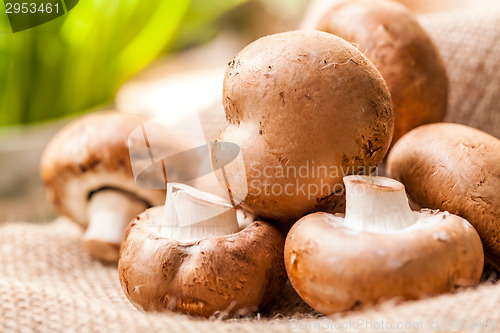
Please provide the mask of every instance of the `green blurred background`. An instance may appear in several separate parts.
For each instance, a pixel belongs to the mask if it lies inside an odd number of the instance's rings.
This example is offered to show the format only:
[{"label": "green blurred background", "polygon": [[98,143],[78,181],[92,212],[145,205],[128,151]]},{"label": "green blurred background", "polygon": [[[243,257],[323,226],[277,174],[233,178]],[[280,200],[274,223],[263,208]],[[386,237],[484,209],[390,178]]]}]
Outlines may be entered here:
[{"label": "green blurred background", "polygon": [[209,40],[216,34],[220,17],[246,0],[169,0],[151,1],[129,0],[81,0],[75,8],[59,18],[37,27],[12,34],[7,14],[0,15],[0,126],[24,124],[80,113],[109,104],[121,84],[153,60],[161,55]]}]

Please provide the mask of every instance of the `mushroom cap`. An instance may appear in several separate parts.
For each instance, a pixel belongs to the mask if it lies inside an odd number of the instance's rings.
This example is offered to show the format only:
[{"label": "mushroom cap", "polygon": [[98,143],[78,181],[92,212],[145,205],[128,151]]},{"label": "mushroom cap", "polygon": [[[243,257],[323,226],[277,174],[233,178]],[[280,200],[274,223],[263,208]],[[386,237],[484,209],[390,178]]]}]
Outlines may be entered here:
[{"label": "mushroom cap", "polygon": [[255,311],[259,306],[264,305],[275,297],[286,280],[286,275],[283,260],[283,252],[284,240],[282,235],[268,223],[256,221],[235,234],[219,237],[209,238],[189,243],[181,243],[175,240],[157,236],[157,230],[162,221],[164,206],[159,206],[147,210],[138,216],[127,228],[121,248],[118,269],[122,287],[129,301],[139,309],[147,311],[176,311],[188,314],[208,317],[219,311],[233,314],[239,311]]},{"label": "mushroom cap", "polygon": [[479,130],[464,125],[447,123],[440,123],[422,126],[411,131],[404,136],[396,143],[387,159],[387,172],[389,176],[399,180],[405,185],[407,192],[413,201],[424,207],[449,211],[466,219],[475,227],[483,243],[486,258],[496,266],[500,265],[500,190],[500,140]]},{"label": "mushroom cap", "polygon": [[136,185],[132,171],[127,142],[129,134],[148,119],[144,117],[133,114],[109,111],[90,114],[73,121],[60,131],[56,135],[47,146],[41,160],[40,172],[48,194],[48,198],[60,214],[64,215],[85,226],[88,220],[87,211],[87,203],[92,193],[101,189],[110,188],[132,194],[140,200],[145,201],[149,206],[164,203],[165,190],[155,190],[142,188]]},{"label": "mushroom cap", "polygon": [[326,315],[371,305],[393,298],[410,299],[447,292],[460,287],[472,286],[479,282],[483,266],[483,258],[481,242],[473,227],[466,221],[458,216],[427,211],[420,213],[423,217],[429,216],[430,220],[424,225],[417,225],[389,234],[383,234],[358,231],[347,228],[340,217],[324,213],[311,214],[298,221],[292,228],[286,239],[285,248],[285,264],[290,281],[297,292],[308,304],[318,311]]},{"label": "mushroom cap", "polygon": [[401,4],[392,1],[352,0],[338,3],[323,16],[316,29],[332,33],[358,45],[360,50],[370,59],[385,79],[389,88],[394,106],[395,122],[393,142],[397,141],[403,134],[416,127],[428,123],[442,121],[446,113],[448,89],[448,81],[444,64],[436,47],[429,36],[421,26],[411,11]]},{"label": "mushroom cap", "polygon": [[[385,82],[371,62],[356,48],[342,39],[327,33],[316,31],[293,31],[264,37],[247,46],[230,63],[224,78],[223,101],[228,123],[216,140],[232,142],[240,146],[245,165],[245,171],[227,166],[225,171],[228,178],[238,183],[245,180],[248,185],[248,194],[240,205],[256,215],[267,220],[291,222],[310,212],[321,210],[340,210],[344,199],[342,193],[342,177],[346,174],[358,173],[360,169],[378,165],[382,160],[390,144],[393,128],[392,106],[388,89]],[[243,199],[241,194],[233,191],[235,198]],[[299,175],[299,170],[305,170],[306,175]]]}]

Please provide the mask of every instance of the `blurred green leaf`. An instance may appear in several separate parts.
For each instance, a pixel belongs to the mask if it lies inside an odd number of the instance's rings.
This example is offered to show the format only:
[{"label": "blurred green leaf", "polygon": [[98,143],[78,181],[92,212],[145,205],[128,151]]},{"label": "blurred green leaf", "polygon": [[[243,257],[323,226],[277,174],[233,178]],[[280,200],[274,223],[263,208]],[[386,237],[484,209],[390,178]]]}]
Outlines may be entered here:
[{"label": "blurred green leaf", "polygon": [[34,28],[16,33],[11,32],[7,15],[0,14],[0,126],[44,120],[81,112],[109,103],[122,83],[161,54],[197,42],[205,41],[208,37],[204,32],[216,30],[214,21],[224,13],[246,0],[161,0],[151,1],[129,0],[81,0],[70,12],[52,21]]},{"label": "blurred green leaf", "polygon": [[203,42],[213,37],[217,32],[217,26],[213,22],[223,14],[246,2],[246,0],[192,0],[191,4],[182,23],[182,29],[179,30],[178,35],[173,44],[172,49],[181,49],[187,46]]}]

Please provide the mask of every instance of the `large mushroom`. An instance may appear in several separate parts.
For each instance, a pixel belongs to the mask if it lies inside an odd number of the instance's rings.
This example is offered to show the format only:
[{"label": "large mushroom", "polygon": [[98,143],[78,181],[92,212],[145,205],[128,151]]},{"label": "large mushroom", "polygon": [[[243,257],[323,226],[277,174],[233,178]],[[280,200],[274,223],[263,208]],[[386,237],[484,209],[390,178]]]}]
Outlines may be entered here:
[{"label": "large mushroom", "polygon": [[500,140],[479,130],[464,125],[448,123],[440,123],[422,126],[406,134],[394,147],[387,159],[387,172],[389,176],[397,179],[404,183],[407,191],[412,200],[421,206],[448,211],[466,219],[475,227],[483,242],[486,260],[494,265],[500,267]]},{"label": "large mushroom", "polygon": [[377,1],[369,0],[350,0],[339,2],[326,12],[317,25],[317,29],[334,34],[356,44],[366,55],[380,72],[386,81],[389,88],[394,106],[395,122],[393,142],[397,141],[403,134],[416,127],[428,123],[442,121],[446,113],[448,90],[448,81],[444,64],[436,47],[429,36],[421,26],[411,11],[404,6],[393,1],[381,0]]},{"label": "large mushroom", "polygon": [[258,216],[268,220],[287,222],[294,222],[303,215],[320,210],[343,210],[342,177],[346,174],[367,173],[381,162],[390,144],[393,128],[392,106],[388,89],[383,78],[367,58],[354,46],[340,38],[324,32],[314,31],[293,31],[264,37],[248,45],[230,62],[224,80],[223,101],[228,123],[216,140],[239,144],[246,168],[226,167],[223,175],[219,174],[222,183],[248,184],[248,193],[246,197],[236,188],[229,188],[236,199],[243,200],[241,206]]},{"label": "large mushroom", "polygon": [[246,226],[238,224],[236,209],[228,202],[218,197],[181,184],[169,183],[167,187],[167,197],[165,206],[150,208],[136,218],[129,226],[125,234],[120,254],[118,269],[122,287],[129,300],[139,309],[147,311],[173,311],[208,317],[220,312],[229,314],[253,312],[274,298],[284,283],[286,278],[283,260],[284,239],[280,232],[266,222],[253,221]]},{"label": "large mushroom", "polygon": [[132,172],[127,141],[129,134],[147,119],[138,115],[115,112],[101,112],[85,116],[72,122],[60,131],[51,141],[43,154],[40,167],[42,180],[45,184],[49,200],[55,207],[59,213],[88,228],[82,238],[84,246],[92,257],[112,262],[118,259],[119,246],[126,226],[135,216],[149,207],[160,204],[164,199],[165,191],[142,188],[136,185]]},{"label": "large mushroom", "polygon": [[447,292],[462,287],[475,286],[479,281],[483,266],[483,257],[481,241],[473,227],[463,218],[444,212],[425,210],[417,213],[410,209],[403,185],[396,180],[382,177],[350,176],[344,178],[347,193],[345,217],[324,213],[314,213],[302,218],[291,229],[285,242],[285,264],[291,283],[300,296],[316,310],[326,315],[372,305],[388,299],[413,299]]}]

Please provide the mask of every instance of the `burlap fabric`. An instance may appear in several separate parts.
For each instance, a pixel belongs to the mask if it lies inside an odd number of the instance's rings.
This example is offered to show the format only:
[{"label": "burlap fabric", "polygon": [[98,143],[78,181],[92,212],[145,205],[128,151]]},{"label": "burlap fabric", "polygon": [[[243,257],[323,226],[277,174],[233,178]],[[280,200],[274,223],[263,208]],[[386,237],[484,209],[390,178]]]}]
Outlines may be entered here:
[{"label": "burlap fabric", "polygon": [[485,6],[470,7],[466,10],[452,10],[425,15],[420,18],[420,22],[431,36],[439,49],[446,66],[450,84],[448,111],[445,121],[461,123],[478,128],[500,138],[500,0]]},{"label": "burlap fabric", "polygon": [[[487,281],[476,289],[419,301],[396,304],[386,304],[375,310],[353,313],[330,319],[321,316],[301,301],[290,285],[286,285],[282,293],[272,305],[255,316],[237,319],[226,319],[222,316],[208,320],[168,313],[160,314],[143,313],[137,310],[127,301],[121,290],[116,268],[91,259],[83,252],[79,242],[81,228],[62,218],[49,224],[9,223],[0,224],[0,332],[213,332],[266,332],[311,331],[305,326],[311,326],[318,330],[330,330],[343,332],[362,331],[388,331],[373,329],[379,325],[392,325],[394,331],[398,325],[408,325],[407,332],[428,331],[429,325],[439,326],[441,332],[451,325],[451,320],[474,319],[476,324],[484,327],[486,322],[492,330],[495,322],[500,330],[500,287]],[[466,330],[472,332],[486,331],[479,326]]]},{"label": "burlap fabric", "polygon": [[[349,313],[331,318],[322,317],[301,301],[288,283],[274,303],[255,316],[229,320],[222,316],[208,320],[169,313],[158,314],[144,313],[134,309],[124,296],[119,285],[116,268],[90,259],[82,250],[79,240],[81,229],[65,219],[59,219],[54,222],[45,224],[15,223],[0,223],[0,332],[234,332],[336,331],[341,332],[414,331],[437,332],[477,332],[500,331],[500,285],[495,285],[496,271],[489,271],[479,287],[424,300],[400,303],[387,303],[375,309]],[[500,10],[492,8],[484,8],[476,11],[456,12],[451,11],[431,14],[421,18],[421,22],[428,30],[438,45],[447,64],[451,84],[450,101],[448,120],[471,124],[500,137]]]}]

